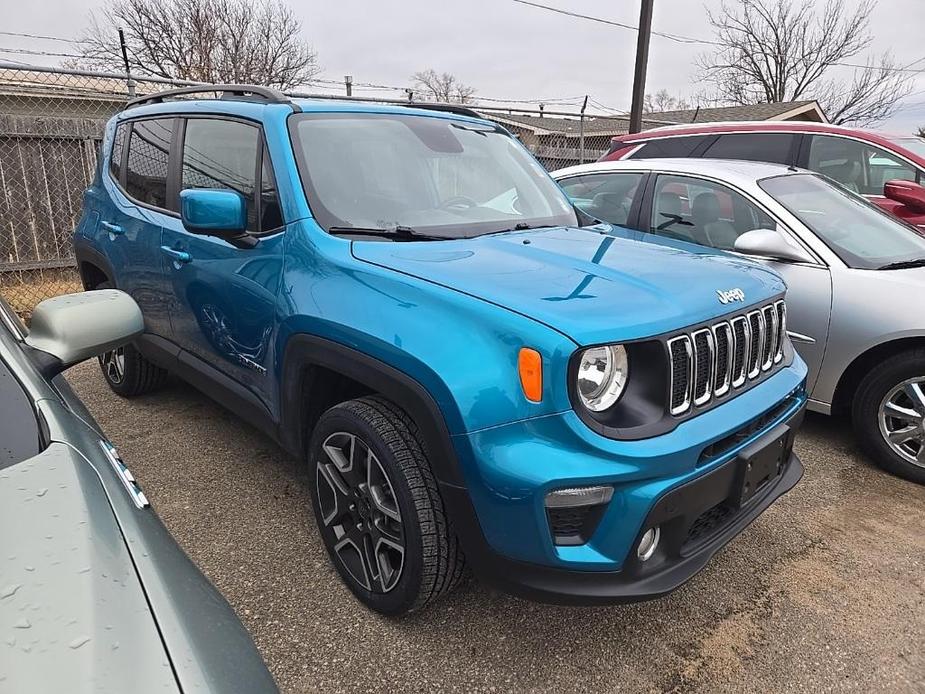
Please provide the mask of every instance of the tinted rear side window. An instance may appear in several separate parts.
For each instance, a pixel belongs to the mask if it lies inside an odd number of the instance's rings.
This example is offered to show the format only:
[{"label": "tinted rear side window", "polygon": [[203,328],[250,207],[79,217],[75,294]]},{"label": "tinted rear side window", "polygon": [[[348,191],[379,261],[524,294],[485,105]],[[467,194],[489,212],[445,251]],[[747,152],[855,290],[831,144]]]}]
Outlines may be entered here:
[{"label": "tinted rear side window", "polygon": [[183,152],[181,188],[213,188],[233,190],[241,194],[247,201],[247,229],[255,232],[258,228],[255,200],[258,149],[260,145],[260,132],[258,128],[238,121],[210,119],[191,119],[187,121]]},{"label": "tinted rear side window", "polygon": [[628,158],[632,159],[659,158],[686,158],[692,156],[693,152],[710,136],[686,136],[682,137],[661,138],[647,142]]},{"label": "tinted rear side window", "polygon": [[171,118],[134,121],[131,132],[125,181],[125,189],[131,197],[144,204],[160,208],[167,208],[167,190],[168,158],[174,122]]},{"label": "tinted rear side window", "polygon": [[722,159],[744,160],[785,164],[790,162],[790,154],[795,135],[787,133],[738,133],[720,136],[706,151],[703,156],[707,158]]},{"label": "tinted rear side window", "polygon": [[110,169],[112,176],[116,181],[120,181],[123,150],[127,125],[123,123],[118,126],[115,132],[112,147],[110,159]]}]

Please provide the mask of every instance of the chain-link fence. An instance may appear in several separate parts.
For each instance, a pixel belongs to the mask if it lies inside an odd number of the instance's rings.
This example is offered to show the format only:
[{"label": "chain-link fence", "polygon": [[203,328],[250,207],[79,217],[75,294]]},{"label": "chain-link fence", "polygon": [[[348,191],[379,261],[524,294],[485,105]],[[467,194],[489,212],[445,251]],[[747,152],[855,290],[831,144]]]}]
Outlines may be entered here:
[{"label": "chain-link fence", "polygon": [[[42,299],[80,289],[70,237],[81,213],[82,195],[94,175],[104,125],[131,97],[195,83],[156,79],[133,80],[123,75],[12,64],[0,62],[0,294],[24,317]],[[504,126],[519,138],[548,170],[596,160],[607,151],[612,137],[627,132],[627,118],[592,116],[581,113],[472,105],[481,115]],[[299,94],[293,97],[335,98],[335,94]]]}]

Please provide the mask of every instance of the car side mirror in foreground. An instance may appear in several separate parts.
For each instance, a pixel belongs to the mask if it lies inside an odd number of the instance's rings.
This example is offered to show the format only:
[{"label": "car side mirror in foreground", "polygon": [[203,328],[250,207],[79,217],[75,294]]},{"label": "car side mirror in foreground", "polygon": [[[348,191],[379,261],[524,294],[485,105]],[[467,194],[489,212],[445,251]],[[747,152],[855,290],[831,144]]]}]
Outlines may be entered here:
[{"label": "car side mirror in foreground", "polygon": [[791,244],[779,231],[771,229],[756,229],[742,234],[736,239],[734,247],[737,252],[772,259],[799,262],[812,262],[813,260],[804,250]]},{"label": "car side mirror in foreground", "polygon": [[214,236],[241,248],[250,248],[256,245],[257,239],[247,233],[247,212],[246,201],[242,195],[234,191],[223,189],[185,189],[180,192],[181,220],[185,229],[193,234]]},{"label": "car side mirror in foreground", "polygon": [[884,196],[889,199],[898,202],[907,207],[918,212],[925,212],[925,187],[912,181],[904,180],[889,180],[884,185]]},{"label": "car side mirror in foreground", "polygon": [[144,326],[141,310],[128,294],[118,290],[106,289],[64,295],[42,301],[33,311],[25,343],[35,351],[41,369],[45,375],[51,377],[73,365],[124,345],[142,333]]}]

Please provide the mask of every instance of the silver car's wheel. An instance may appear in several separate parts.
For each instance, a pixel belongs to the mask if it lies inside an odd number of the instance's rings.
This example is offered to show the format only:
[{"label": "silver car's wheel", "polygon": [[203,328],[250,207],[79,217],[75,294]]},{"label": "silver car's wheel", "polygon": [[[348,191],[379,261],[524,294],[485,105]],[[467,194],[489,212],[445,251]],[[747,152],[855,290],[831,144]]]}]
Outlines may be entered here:
[{"label": "silver car's wheel", "polygon": [[880,405],[879,416],[879,427],[884,440],[896,454],[910,463],[925,468],[925,377],[914,377],[906,380],[891,389],[883,399]]},{"label": "silver car's wheel", "polygon": [[99,357],[101,368],[108,381],[114,385],[118,385],[123,382],[125,374],[125,360],[124,347],[120,347],[115,350],[106,352]]}]

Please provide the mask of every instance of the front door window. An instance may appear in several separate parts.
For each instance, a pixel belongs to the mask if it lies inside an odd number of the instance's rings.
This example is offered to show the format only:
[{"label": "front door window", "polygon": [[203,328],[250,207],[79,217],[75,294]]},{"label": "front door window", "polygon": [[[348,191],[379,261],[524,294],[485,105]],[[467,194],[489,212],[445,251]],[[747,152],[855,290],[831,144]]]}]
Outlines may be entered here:
[{"label": "front door window", "polygon": [[702,179],[684,176],[660,175],[657,180],[654,193],[649,232],[666,237],[699,244],[722,250],[733,250],[737,238],[748,231],[761,228],[774,229],[777,225],[769,216],[739,193],[721,184]]}]

